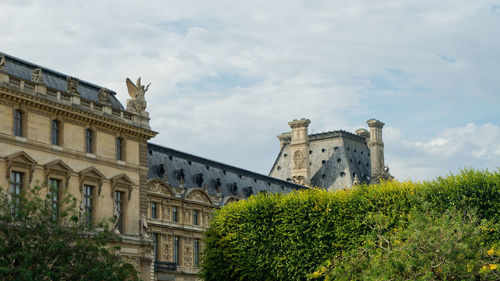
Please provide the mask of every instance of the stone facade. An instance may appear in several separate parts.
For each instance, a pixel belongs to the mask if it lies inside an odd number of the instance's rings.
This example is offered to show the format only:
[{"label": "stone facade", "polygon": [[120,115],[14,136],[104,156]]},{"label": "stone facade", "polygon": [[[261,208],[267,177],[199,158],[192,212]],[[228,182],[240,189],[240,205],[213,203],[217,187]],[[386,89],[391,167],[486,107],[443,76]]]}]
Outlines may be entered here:
[{"label": "stone facade", "polygon": [[314,134],[309,135],[307,129],[310,122],[307,118],[288,122],[292,131],[277,135],[280,142],[280,152],[270,172],[270,176],[305,185],[329,189],[344,189],[360,183],[376,183],[383,179],[393,179],[384,163],[384,144],[382,138],[382,130],[384,123],[374,119],[368,120],[369,132],[365,129],[358,129],[355,134],[340,130]]},{"label": "stone facade", "polygon": [[[150,129],[145,94],[149,87],[142,85],[139,77],[135,84],[128,78],[126,82],[131,99],[127,100],[127,109],[117,100],[113,91],[4,54],[0,54],[0,172],[0,188],[11,192],[11,177],[14,173],[21,176],[22,190],[36,184],[47,186],[49,182],[57,182],[61,192],[65,190],[78,199],[81,210],[91,214],[91,221],[96,222],[113,217],[122,219],[111,226],[122,236],[121,249],[117,254],[125,258],[140,272],[142,280],[197,280],[203,248],[203,234],[214,211],[225,205],[261,192],[280,193],[306,188],[298,184],[263,175],[147,142],[157,134]],[[84,198],[91,198],[91,204],[86,204]],[[307,137],[302,127],[302,136]]]},{"label": "stone facade", "polygon": [[[47,186],[49,182],[57,181],[61,196],[65,189],[82,203],[86,191],[92,199],[89,210],[93,223],[112,217],[116,204],[121,204],[121,224],[119,230],[123,240],[120,244],[121,249],[117,254],[130,261],[141,273],[141,279],[150,280],[152,273],[152,242],[150,238],[140,236],[138,223],[141,194],[140,190],[147,187],[146,177],[141,177],[141,173],[147,174],[147,163],[140,159],[140,150],[156,133],[145,127],[146,118],[124,110],[112,93],[109,98],[112,102],[104,103],[97,98],[100,87],[26,62],[4,54],[4,65],[0,72],[0,171],[4,176],[0,176],[0,187],[10,191],[11,177],[15,172],[21,176],[22,189],[35,185]],[[117,203],[117,196],[121,196],[121,203]],[[119,150],[117,146],[118,139],[120,143]]]}]

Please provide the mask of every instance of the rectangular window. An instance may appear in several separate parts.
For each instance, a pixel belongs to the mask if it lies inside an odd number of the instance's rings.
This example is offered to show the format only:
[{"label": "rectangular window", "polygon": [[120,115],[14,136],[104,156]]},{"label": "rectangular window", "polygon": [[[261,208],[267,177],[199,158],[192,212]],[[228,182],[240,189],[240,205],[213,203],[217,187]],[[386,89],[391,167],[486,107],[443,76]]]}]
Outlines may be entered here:
[{"label": "rectangular window", "polygon": [[174,262],[177,264],[179,264],[179,238],[180,237],[176,236],[174,238]]},{"label": "rectangular window", "polygon": [[118,219],[117,223],[118,231],[121,233],[123,233],[123,202],[124,192],[116,191],[115,191],[115,206],[116,210],[118,213]]},{"label": "rectangular window", "polygon": [[89,226],[92,224],[93,214],[93,195],[94,187],[89,185],[84,185],[84,198],[85,218],[86,221]]},{"label": "rectangular window", "polygon": [[14,113],[14,135],[17,136],[23,136],[22,128],[23,118],[23,113],[19,110],[15,110]]},{"label": "rectangular window", "polygon": [[117,160],[123,160],[122,153],[123,144],[122,143],[122,139],[120,138],[116,138],[116,154]]},{"label": "rectangular window", "polygon": [[52,203],[52,214],[54,222],[58,222],[59,212],[59,204],[60,184],[60,180],[54,179],[50,178],[52,179],[49,179],[49,193],[50,199]]},{"label": "rectangular window", "polygon": [[198,210],[193,210],[193,223],[194,225],[198,225]]},{"label": "rectangular window", "polygon": [[88,153],[93,153],[92,147],[93,143],[93,134],[92,130],[88,129],[86,129],[85,132],[85,152]]},{"label": "rectangular window", "polygon": [[51,123],[51,141],[52,145],[59,145],[59,122],[56,120],[52,120]]},{"label": "rectangular window", "polygon": [[200,256],[200,243],[199,239],[195,239],[194,242],[194,266],[197,267],[199,266]]},{"label": "rectangular window", "polygon": [[23,178],[24,174],[19,172],[12,171],[11,174],[11,180],[10,178],[11,184],[11,193],[13,196],[13,212],[17,212],[18,208],[19,200],[18,196],[20,195],[22,189],[23,183]]},{"label": "rectangular window", "polygon": [[154,233],[152,234],[153,242],[154,257],[154,261],[158,261],[159,254],[158,245],[158,233]]},{"label": "rectangular window", "polygon": [[156,219],[157,217],[157,203],[155,202],[151,202],[151,218]]},{"label": "rectangular window", "polygon": [[177,222],[178,220],[178,214],[177,207],[173,206],[175,207],[172,207],[172,220],[173,222]]}]

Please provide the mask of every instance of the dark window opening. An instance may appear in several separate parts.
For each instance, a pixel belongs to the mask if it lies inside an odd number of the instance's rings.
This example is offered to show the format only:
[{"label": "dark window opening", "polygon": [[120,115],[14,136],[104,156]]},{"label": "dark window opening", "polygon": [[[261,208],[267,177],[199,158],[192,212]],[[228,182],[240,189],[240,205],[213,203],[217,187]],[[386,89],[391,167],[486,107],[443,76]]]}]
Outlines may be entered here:
[{"label": "dark window opening", "polygon": [[194,242],[194,265],[195,267],[199,267],[200,255],[200,243],[199,239],[195,239]]},{"label": "dark window opening", "polygon": [[198,225],[198,210],[193,210],[193,223],[194,225]]},{"label": "dark window opening", "polygon": [[151,218],[156,219],[157,217],[157,203],[155,202],[151,202]]},{"label": "dark window opening", "polygon": [[172,207],[172,221],[174,222],[178,222],[178,212],[177,207],[173,206],[175,207]]},{"label": "dark window opening", "polygon": [[23,136],[22,128],[23,122],[23,113],[19,110],[15,110],[14,113],[14,135],[17,136]]},{"label": "dark window opening", "polygon": [[58,145],[60,144],[59,137],[60,131],[59,133],[60,127],[60,125],[58,121],[56,120],[52,120],[51,123],[51,141],[52,145]]},{"label": "dark window opening", "polygon": [[85,152],[88,153],[93,153],[93,147],[92,149],[93,143],[93,134],[92,130],[88,129],[86,129],[85,132]]},{"label": "dark window opening", "polygon": [[53,221],[56,222],[58,221],[59,213],[59,199],[60,189],[61,183],[60,185],[60,180],[54,179],[50,178],[52,179],[49,179],[49,197],[51,201],[52,205],[52,213]]},{"label": "dark window opening", "polygon": [[120,138],[116,138],[116,159],[119,160],[124,160],[123,157],[123,140]]},{"label": "dark window opening", "polygon": [[84,185],[84,199],[83,197],[84,202],[84,206],[85,218],[86,222],[89,226],[92,224],[93,214],[93,191],[94,187],[89,185]]}]

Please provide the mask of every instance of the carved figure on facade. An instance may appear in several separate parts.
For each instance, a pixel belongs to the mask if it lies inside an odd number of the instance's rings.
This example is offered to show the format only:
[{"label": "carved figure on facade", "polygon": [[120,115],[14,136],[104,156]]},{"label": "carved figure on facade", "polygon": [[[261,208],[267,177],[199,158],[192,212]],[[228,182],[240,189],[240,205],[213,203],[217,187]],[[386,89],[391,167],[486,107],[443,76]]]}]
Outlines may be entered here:
[{"label": "carved figure on facade", "polygon": [[171,255],[170,250],[172,249],[171,242],[171,237],[170,235],[166,235],[165,238],[165,242],[163,243],[163,247],[164,251],[163,252],[165,260],[169,261],[170,259],[171,261]]},{"label": "carved figure on facade", "polygon": [[173,196],[173,194],[166,185],[162,182],[158,180],[153,180],[155,181],[151,181],[149,185],[149,191],[151,192],[163,194],[171,196]]},{"label": "carved figure on facade", "polygon": [[67,92],[70,94],[74,95],[78,95],[79,94],[77,89],[79,84],[79,80],[77,78],[71,77],[67,77]]},{"label": "carved figure on facade", "polygon": [[303,151],[298,150],[294,152],[294,160],[295,168],[299,169],[302,168],[303,168],[304,162],[305,157],[304,156],[302,152]]},{"label": "carved figure on facade", "polygon": [[114,224],[112,228],[112,231],[116,233],[116,234],[120,234],[120,231],[118,229],[120,217],[120,213],[118,209],[118,205],[116,203],[113,210],[113,217],[115,220]]},{"label": "carved figure on facade", "polygon": [[42,70],[39,68],[37,68],[33,70],[31,78],[31,81],[37,83],[43,83],[42,78]]},{"label": "carved figure on facade", "polygon": [[145,113],[146,106],[145,93],[148,91],[150,84],[146,85],[148,86],[141,85],[141,78],[139,77],[135,85],[129,78],[126,79],[126,83],[130,97],[132,98],[127,101],[127,111],[133,112],[142,115]]},{"label": "carved figure on facade", "polygon": [[110,103],[109,98],[109,93],[105,88],[101,88],[98,94],[98,99],[101,104],[108,105]]},{"label": "carved figure on facade", "polygon": [[353,185],[359,185],[360,183],[358,176],[359,175],[356,175],[354,176]]},{"label": "carved figure on facade", "polygon": [[206,203],[208,203],[210,204],[211,202],[209,198],[203,191],[199,190],[193,190],[188,194],[186,198],[189,199]]},{"label": "carved figure on facade", "polygon": [[1,70],[5,69],[6,63],[6,59],[4,55],[2,54],[0,54],[0,70]]},{"label": "carved figure on facade", "polygon": [[203,216],[203,226],[208,226],[209,224],[210,214],[208,213],[204,213]]},{"label": "carved figure on facade", "polygon": [[150,230],[148,226],[146,215],[143,212],[139,221],[140,227],[140,235],[144,238],[149,238],[149,234]]},{"label": "carved figure on facade", "polygon": [[186,241],[184,251],[184,264],[187,268],[188,267],[192,266],[192,256],[193,254],[190,247],[191,243],[192,242],[190,238],[186,238]]}]

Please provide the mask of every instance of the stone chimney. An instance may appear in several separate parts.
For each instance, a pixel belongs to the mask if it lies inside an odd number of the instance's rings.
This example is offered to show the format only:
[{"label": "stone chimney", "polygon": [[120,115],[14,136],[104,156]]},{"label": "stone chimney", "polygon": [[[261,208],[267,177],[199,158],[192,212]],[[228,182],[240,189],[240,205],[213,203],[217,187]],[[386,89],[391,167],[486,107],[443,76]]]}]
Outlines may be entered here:
[{"label": "stone chimney", "polygon": [[371,173],[372,179],[376,175],[381,173],[385,167],[384,160],[384,144],[382,138],[382,129],[385,124],[375,119],[371,119],[367,121],[370,131],[368,146],[370,151]]},{"label": "stone chimney", "polygon": [[294,120],[288,123],[291,128],[291,139],[290,146],[291,156],[293,157],[292,166],[292,179],[298,182],[302,181],[306,183],[306,184],[310,184],[309,146],[308,133],[308,127],[310,123],[309,119],[303,118],[299,120]]},{"label": "stone chimney", "polygon": [[288,133],[283,133],[277,136],[280,142],[280,151],[286,143],[290,142],[291,136],[291,132],[286,132]]}]

